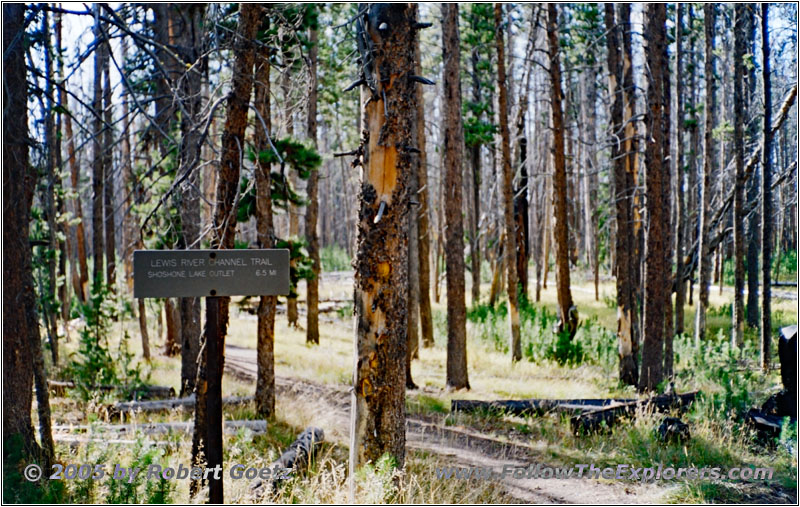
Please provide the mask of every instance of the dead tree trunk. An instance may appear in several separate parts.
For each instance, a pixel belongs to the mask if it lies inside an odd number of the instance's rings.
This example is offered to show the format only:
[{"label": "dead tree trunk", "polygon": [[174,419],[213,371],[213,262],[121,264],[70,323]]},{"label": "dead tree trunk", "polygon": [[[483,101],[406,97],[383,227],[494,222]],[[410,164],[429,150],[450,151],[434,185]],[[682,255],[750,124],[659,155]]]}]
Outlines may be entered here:
[{"label": "dead tree trunk", "polygon": [[[70,184],[73,195],[71,202],[72,211],[75,215],[77,223],[72,229],[75,247],[73,254],[70,261],[72,271],[73,289],[81,302],[85,304],[89,277],[88,272],[85,233],[81,199],[79,195],[79,167],[76,155],[76,151],[71,114],[64,114],[64,132],[67,143],[67,158],[70,170]],[[59,89],[60,103],[65,110],[69,111],[69,93],[62,93],[62,88],[66,86],[66,80]],[[61,15],[58,16],[56,26],[58,40],[61,41]],[[63,68],[63,59],[59,59],[59,65]],[[61,43],[58,48],[60,54]]]},{"label": "dead tree trunk", "polygon": [[645,54],[649,70],[647,94],[646,181],[648,225],[646,239],[645,294],[645,324],[639,387],[640,391],[654,391],[663,378],[663,347],[665,328],[665,309],[669,292],[668,279],[670,251],[669,244],[669,216],[670,206],[668,153],[665,149],[665,136],[669,136],[668,81],[668,65],[666,41],[666,4],[646,4],[645,9]]},{"label": "dead tree trunk", "polygon": [[[251,41],[256,35],[262,10],[260,4],[241,4],[238,25],[233,43],[233,58],[232,87],[228,96],[226,118],[222,138],[220,165],[214,210],[214,234],[212,247],[222,249],[233,249],[236,226],[234,203],[239,187],[240,163],[243,156],[245,130],[252,86],[252,75],[255,56]],[[209,436],[221,434],[222,415],[220,407],[207,402],[221,397],[221,377],[224,365],[224,345],[229,317],[229,297],[207,298],[204,343],[201,347],[203,356],[200,362],[196,384],[197,403],[195,413],[195,429],[192,445],[192,463],[204,462],[213,467],[222,463],[221,442],[210,441]],[[221,479],[209,481],[209,499],[211,503],[223,503],[222,483]],[[201,460],[200,452],[204,453],[205,460]],[[195,493],[199,485],[193,484]]]},{"label": "dead tree trunk", "polygon": [[[180,188],[179,205],[182,235],[179,245],[186,249],[198,249],[201,232],[201,192],[199,188],[200,177],[197,169],[201,162],[202,110],[202,86],[205,69],[202,55],[203,33],[202,25],[205,9],[204,4],[176,4],[170,8],[170,13],[172,37],[178,50],[175,75],[170,77],[177,92],[182,111],[180,126],[182,139],[179,150],[180,164],[179,174],[188,175]],[[197,374],[197,358],[199,353],[201,329],[201,302],[199,297],[178,299],[180,322],[181,360],[181,396],[193,392]]]},{"label": "dead tree trunk", "polygon": [[615,266],[617,302],[617,331],[619,343],[619,381],[628,385],[635,385],[638,381],[638,337],[636,331],[636,299],[633,287],[634,281],[633,264],[635,257],[633,226],[632,198],[634,179],[631,166],[624,150],[631,144],[627,136],[630,129],[623,126],[623,69],[621,65],[621,35],[623,27],[616,22],[613,4],[605,4],[605,20],[607,33],[609,80],[609,92],[612,98],[610,115],[612,140],[626,135],[625,141],[612,142],[611,158],[614,162],[614,179],[616,222],[616,245]]},{"label": "dead tree trunk", "polygon": [[[429,189],[427,171],[427,149],[425,123],[425,103],[422,83],[416,83],[417,143],[419,154],[415,165],[417,177],[418,225],[419,277],[419,311],[422,346],[427,348],[434,346],[432,315],[430,297],[430,282],[431,278],[430,267],[430,253],[431,233],[429,202]],[[416,75],[423,75],[420,60],[419,41],[417,36],[415,40],[415,71]]]},{"label": "dead tree trunk", "polygon": [[505,235],[504,253],[507,277],[507,291],[509,302],[509,316],[511,331],[511,339],[510,346],[512,363],[518,361],[522,358],[521,347],[519,310],[518,305],[519,287],[519,279],[515,257],[517,249],[514,221],[513,198],[513,170],[511,165],[510,136],[508,121],[508,95],[506,79],[505,56],[502,4],[496,3],[494,7],[495,30],[497,53],[499,99],[498,104],[501,141],[503,174],[502,183],[502,194]]},{"label": "dead tree trunk", "polygon": [[362,169],[357,249],[355,264],[356,361],[353,381],[350,450],[350,476],[354,476],[357,468],[388,453],[401,468],[405,458],[405,409],[404,405],[408,299],[407,282],[407,244],[409,203],[408,180],[415,163],[417,138],[413,135],[417,123],[415,81],[413,77],[415,25],[414,8],[409,4],[369,4],[364,14],[356,18],[357,39],[362,65],[363,134],[358,163]]},{"label": "dead tree trunk", "polygon": [[762,299],[760,341],[761,345],[760,352],[761,367],[764,372],[769,370],[771,359],[771,265],[773,245],[772,237],[773,233],[772,187],[772,141],[773,137],[772,128],[770,60],[770,49],[768,23],[768,4],[761,4],[762,20],[762,69],[764,114],[763,118],[762,159],[762,176],[761,180],[762,196],[761,222],[762,240]]},{"label": "dead tree trunk", "polygon": [[442,4],[443,14],[442,30],[444,70],[444,112],[445,128],[444,151],[444,184],[448,191],[447,203],[445,207],[446,225],[445,233],[446,247],[445,251],[447,267],[447,315],[448,333],[447,356],[447,387],[453,389],[469,388],[467,367],[466,332],[465,276],[462,211],[463,165],[463,149],[464,145],[460,73],[460,58],[458,16],[458,4]]},{"label": "dead tree trunk", "polygon": [[94,53],[94,72],[92,110],[92,187],[93,191],[92,206],[93,284],[102,284],[104,275],[103,256],[104,252],[103,231],[103,194],[104,182],[102,133],[103,127],[102,104],[102,94],[103,62],[105,58],[106,45],[103,41],[103,33],[99,16],[100,4],[95,4],[93,8],[95,17],[94,36],[97,43],[97,47]]},{"label": "dead tree trunk", "polygon": [[110,291],[114,293],[116,282],[116,264],[115,183],[115,172],[113,166],[113,114],[112,93],[110,77],[110,59],[111,47],[104,29],[103,72],[103,120],[105,124],[103,131],[103,148],[102,153],[103,163],[103,211],[105,243],[106,269],[106,282]]},{"label": "dead tree trunk", "polygon": [[623,79],[622,83],[624,104],[623,122],[625,126],[623,140],[624,152],[626,160],[626,170],[630,173],[631,231],[631,255],[629,259],[630,265],[632,298],[636,305],[632,314],[634,330],[633,335],[636,345],[635,354],[638,354],[638,346],[640,334],[642,327],[642,312],[638,311],[642,304],[642,272],[644,241],[643,221],[640,210],[642,209],[642,193],[640,187],[640,168],[638,120],[636,118],[636,88],[634,80],[634,66],[632,44],[631,4],[624,3],[619,5],[619,22],[622,32],[622,67]]},{"label": "dead tree trunk", "polygon": [[[259,47],[255,71],[255,93],[254,97],[255,107],[259,117],[255,123],[254,141],[258,157],[258,164],[255,171],[256,189],[256,221],[258,245],[261,249],[274,247],[274,231],[271,196],[270,165],[264,156],[270,149],[268,138],[271,134],[270,67],[268,49]],[[274,417],[275,410],[274,332],[277,298],[273,296],[261,296],[257,312],[257,376],[255,397],[257,414],[268,418]],[[262,28],[267,29],[269,25],[269,12],[264,8]]]},{"label": "dead tree trunk", "polygon": [[700,283],[695,326],[695,345],[699,346],[701,341],[705,338],[706,318],[706,310],[708,306],[709,289],[711,274],[712,251],[709,247],[709,220],[711,191],[712,163],[714,156],[713,126],[716,108],[716,81],[714,77],[714,66],[715,6],[711,4],[704,4],[705,19],[704,24],[705,38],[705,60],[706,94],[704,145],[703,176],[701,188],[699,228],[699,242],[698,253],[700,260]]},{"label": "dead tree trunk", "polygon": [[[675,63],[676,83],[676,115],[676,152],[675,171],[677,195],[676,254],[676,278],[675,323],[674,332],[677,336],[684,332],[684,310],[686,295],[685,254],[686,235],[688,231],[686,197],[684,187],[685,175],[683,137],[684,127],[683,66],[683,4],[678,2],[676,12],[676,25],[675,29],[676,51]],[[665,362],[665,372],[668,376],[672,375],[672,361],[668,358]],[[690,192],[695,191],[690,186]]]},{"label": "dead tree trunk", "polygon": [[[58,302],[56,260],[58,229],[56,223],[56,139],[55,110],[53,86],[53,60],[49,27],[49,13],[45,12],[42,21],[42,36],[44,40],[44,59],[46,83],[45,93],[47,97],[45,115],[45,150],[46,184],[43,190],[43,201],[48,230],[48,243],[47,247],[51,254],[47,256],[47,267],[48,279],[46,287],[40,296]],[[58,326],[57,322],[58,314],[51,305],[42,305],[53,364],[58,365]],[[62,299],[61,304],[67,304]]]},{"label": "dead tree trunk", "polygon": [[[747,227],[748,231],[748,243],[746,260],[748,293],[747,298],[747,322],[750,328],[755,329],[759,326],[758,290],[759,282],[758,266],[759,246],[760,212],[757,206],[759,195],[760,177],[751,177],[748,181],[747,199],[749,209],[753,210],[749,215]],[[750,66],[748,72],[747,92],[748,96],[746,112],[748,118],[753,118],[756,113],[757,102],[756,89],[756,66]],[[756,4],[749,4],[747,9],[746,28],[748,39],[748,51],[755,56],[757,33],[757,25],[755,17]],[[757,122],[749,122],[747,130],[748,139],[755,139],[757,132]]]},{"label": "dead tree trunk", "polygon": [[32,271],[31,248],[28,241],[31,205],[37,178],[36,169],[29,165],[28,140],[27,87],[24,38],[19,36],[25,29],[25,4],[3,4],[3,11],[3,198],[4,202],[3,219],[3,320],[3,440],[18,439],[29,456],[41,456],[41,449],[35,439],[31,415],[33,379],[32,365],[34,356],[33,347],[40,346],[39,325],[35,311],[36,305]]},{"label": "dead tree trunk", "polygon": [[562,108],[562,95],[557,12],[555,4],[549,3],[547,25],[550,58],[551,98],[554,150],[554,199],[557,293],[559,317],[558,333],[566,332],[570,339],[576,334],[578,323],[578,313],[573,301],[570,288],[567,195],[567,181],[564,145],[564,133],[565,129]]},{"label": "dead tree trunk", "polygon": [[[413,381],[411,367],[412,360],[419,357],[420,304],[419,249],[419,215],[413,204],[419,190],[418,179],[418,167],[413,167],[409,179],[409,192],[412,208],[409,216],[408,245],[409,249],[408,258],[408,294],[409,308],[407,318],[408,331],[407,336],[406,389],[416,389],[417,385]],[[418,50],[419,36],[414,39],[415,47],[415,53],[418,57]],[[417,16],[418,8],[413,15]],[[420,125],[416,125],[417,130]]]},{"label": "dead tree trunk", "polygon": [[733,346],[739,347],[743,346],[744,318],[744,288],[745,280],[744,263],[745,257],[744,212],[744,110],[745,105],[744,96],[744,60],[746,41],[746,4],[735,4],[734,45],[734,105],[734,149],[735,171],[734,204],[734,259],[735,265],[734,304],[732,334],[731,340]]},{"label": "dead tree trunk", "polygon": [[[319,279],[321,271],[319,247],[319,238],[317,232],[317,224],[319,209],[318,189],[319,183],[319,170],[312,170],[308,180],[307,189],[308,202],[305,219],[305,230],[308,246],[308,251],[312,264],[313,277],[307,280],[307,343],[319,344]],[[316,29],[310,29],[310,46],[308,59],[309,65],[309,90],[307,120],[307,136],[315,148],[317,147],[317,56],[318,50]]]}]

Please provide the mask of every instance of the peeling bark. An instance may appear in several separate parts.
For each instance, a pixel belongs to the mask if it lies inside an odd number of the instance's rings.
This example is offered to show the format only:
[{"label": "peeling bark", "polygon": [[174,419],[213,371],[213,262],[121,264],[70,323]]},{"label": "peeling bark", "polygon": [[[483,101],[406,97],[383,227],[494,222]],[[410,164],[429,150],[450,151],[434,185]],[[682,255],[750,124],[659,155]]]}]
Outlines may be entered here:
[{"label": "peeling bark", "polygon": [[411,4],[364,4],[365,14],[356,19],[358,42],[362,60],[362,77],[367,84],[362,86],[363,132],[358,163],[362,170],[356,258],[354,262],[356,327],[350,449],[350,476],[354,476],[357,468],[388,453],[401,468],[405,459],[405,401],[408,293],[407,287],[408,223],[409,204],[408,183],[417,155],[411,148],[415,148],[416,98],[415,82],[410,79],[414,68],[414,12]]}]

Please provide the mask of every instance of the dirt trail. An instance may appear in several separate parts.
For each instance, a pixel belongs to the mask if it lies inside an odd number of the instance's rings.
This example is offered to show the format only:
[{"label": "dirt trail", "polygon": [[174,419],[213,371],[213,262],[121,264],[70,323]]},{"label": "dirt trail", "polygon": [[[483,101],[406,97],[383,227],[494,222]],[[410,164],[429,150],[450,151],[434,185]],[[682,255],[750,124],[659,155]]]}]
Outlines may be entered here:
[{"label": "dirt trail", "polygon": [[[505,464],[526,467],[532,463],[546,463],[541,452],[522,442],[507,442],[483,435],[465,427],[439,425],[414,416],[408,416],[406,426],[407,445],[411,448],[437,454],[452,466],[469,468],[474,467],[489,467],[500,472]],[[564,479],[515,479],[509,476],[500,480],[507,493],[526,503],[544,503],[625,504],[662,502],[664,490],[652,484],[617,483],[578,478]],[[278,396],[308,403],[313,401],[313,412],[320,414],[321,424],[327,438],[348,446],[350,407],[350,395],[347,386],[324,385],[290,377],[276,377],[276,388]],[[257,373],[256,350],[226,344],[225,372],[246,381],[254,381]]]}]

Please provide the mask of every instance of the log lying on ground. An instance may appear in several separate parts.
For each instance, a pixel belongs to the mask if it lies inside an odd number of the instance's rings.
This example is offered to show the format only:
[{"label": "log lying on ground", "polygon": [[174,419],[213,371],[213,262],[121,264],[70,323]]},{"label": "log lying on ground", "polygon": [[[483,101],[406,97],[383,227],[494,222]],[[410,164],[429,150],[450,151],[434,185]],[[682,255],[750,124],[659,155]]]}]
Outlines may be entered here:
[{"label": "log lying on ground", "polygon": [[286,470],[291,471],[286,474],[277,473],[266,479],[259,478],[251,483],[250,488],[253,495],[256,499],[261,498],[267,491],[272,492],[288,474],[295,475],[299,470],[307,467],[315,446],[325,440],[322,428],[308,427],[301,434],[277,460],[271,464],[269,468],[274,471]]},{"label": "log lying on ground", "polygon": [[767,414],[757,409],[751,409],[744,415],[744,423],[758,431],[759,435],[771,439],[780,437],[782,425],[785,417]]},{"label": "log lying on ground", "polygon": [[528,399],[524,400],[501,400],[491,401],[469,400],[451,400],[451,412],[496,412],[519,416],[536,415],[540,416],[549,412],[567,412],[571,413],[582,412],[612,405],[632,402],[634,399]]},{"label": "log lying on ground", "polygon": [[621,416],[635,417],[638,412],[645,411],[666,412],[673,409],[682,410],[694,401],[699,392],[695,391],[691,393],[662,395],[640,400],[633,401],[585,412],[579,415],[572,417],[571,422],[573,433],[578,434],[585,432],[590,433],[606,428],[611,428]]},{"label": "log lying on ground", "polygon": [[[195,396],[193,394],[187,397],[162,400],[148,401],[119,402],[112,405],[108,406],[106,410],[109,415],[117,415],[121,413],[156,412],[174,410],[193,410],[195,405]],[[222,401],[224,406],[228,406],[245,404],[253,400],[253,396],[245,397],[225,397]]]},{"label": "log lying on ground", "polygon": [[[137,400],[148,400],[168,398],[172,398],[176,396],[174,388],[168,386],[146,385],[136,389]],[[76,388],[75,382],[71,381],[48,380],[48,385],[51,392],[57,396],[63,396],[67,390]],[[125,389],[123,386],[99,385],[101,386],[89,386],[88,389],[98,391],[113,391],[117,390],[121,391]]]},{"label": "log lying on ground", "polygon": [[[191,434],[195,424],[189,420],[185,422],[151,423],[136,424],[100,425],[53,425],[53,432],[62,434],[67,433],[81,433],[95,436],[100,435],[112,435],[116,437],[135,434],[139,432],[148,435],[159,435],[173,433],[180,433]],[[228,433],[234,433],[242,428],[246,428],[256,433],[266,433],[267,425],[266,420],[230,420],[224,422],[224,430]]]}]

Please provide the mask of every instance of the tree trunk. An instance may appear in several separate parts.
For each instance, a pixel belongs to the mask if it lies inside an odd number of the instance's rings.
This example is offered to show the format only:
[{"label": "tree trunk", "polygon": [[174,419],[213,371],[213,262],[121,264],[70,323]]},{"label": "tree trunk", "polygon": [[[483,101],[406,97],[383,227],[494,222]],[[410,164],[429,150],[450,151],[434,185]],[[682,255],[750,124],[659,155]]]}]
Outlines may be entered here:
[{"label": "tree trunk", "polygon": [[614,177],[616,224],[617,224],[615,266],[617,302],[617,331],[619,342],[619,372],[620,382],[629,385],[636,385],[638,381],[638,346],[636,301],[634,289],[634,274],[635,250],[633,228],[633,169],[625,152],[630,146],[629,130],[628,126],[623,127],[623,121],[630,122],[630,117],[623,118],[624,90],[619,87],[623,80],[623,69],[621,65],[621,35],[624,28],[622,24],[616,22],[613,4],[605,4],[605,20],[607,33],[609,80],[609,91],[612,101],[610,114],[612,131],[617,137],[624,129],[625,137],[623,142],[612,143],[611,157],[614,162]]},{"label": "tree trunk", "polygon": [[760,360],[763,372],[769,371],[771,359],[771,267],[773,243],[772,238],[772,141],[772,130],[770,58],[770,49],[768,23],[768,4],[761,4],[762,20],[762,70],[764,115],[763,119],[762,160],[762,177],[761,181],[762,195],[761,223],[762,239],[762,299],[760,341]]},{"label": "tree trunk", "polygon": [[[139,240],[132,207],[133,203],[134,184],[133,165],[130,140],[130,133],[132,121],[129,117],[129,104],[130,96],[126,88],[122,95],[122,113],[125,124],[121,138],[121,159],[123,204],[122,209],[123,214],[122,221],[122,243],[121,252],[127,290],[127,294],[131,295],[133,291],[133,265],[132,260],[133,252]],[[127,58],[127,40],[123,37],[120,41],[121,57],[123,61]]]},{"label": "tree trunk", "polygon": [[[240,166],[249,104],[252,87],[253,68],[255,56],[251,41],[255,38],[262,9],[260,4],[241,4],[236,35],[233,41],[233,52],[232,87],[227,99],[226,119],[222,137],[220,165],[215,198],[212,248],[233,249],[236,226],[234,203],[239,187]],[[220,396],[221,378],[224,366],[224,346],[229,317],[229,297],[206,298],[206,325],[201,348],[203,352],[199,367],[195,390],[197,398],[195,413],[195,429],[192,445],[192,463],[204,462],[210,467],[222,464],[221,443],[208,437],[221,434],[221,408],[212,402]],[[222,479],[210,481],[209,498],[211,503],[223,503]],[[192,489],[195,494],[199,485],[194,482]],[[200,452],[204,453],[205,460],[200,459]]]},{"label": "tree trunk", "polygon": [[390,455],[401,469],[405,459],[405,377],[406,369],[408,292],[407,288],[408,222],[409,203],[408,182],[416,158],[414,129],[417,124],[415,82],[409,78],[414,68],[415,9],[409,4],[370,4],[364,17],[358,20],[356,36],[363,64],[362,73],[363,134],[359,162],[362,168],[355,275],[356,355],[353,381],[350,450],[350,477],[363,464],[376,461],[385,454]]},{"label": "tree trunk", "polygon": [[[254,141],[259,160],[255,173],[256,187],[256,221],[258,245],[261,248],[274,248],[274,231],[271,196],[270,166],[260,154],[272,150],[267,139],[271,135],[270,68],[268,49],[259,47],[257,56],[255,72],[255,91],[254,100],[256,109],[260,118],[255,124]],[[270,419],[275,413],[274,331],[277,298],[273,296],[261,296],[257,312],[257,377],[255,397],[257,414]],[[269,11],[265,8],[263,14],[262,28],[266,29],[270,20]]]},{"label": "tree trunk", "polygon": [[[175,70],[171,78],[176,89],[181,106],[180,126],[182,139],[179,151],[180,175],[188,175],[180,187],[179,206],[182,236],[179,244],[184,249],[198,249],[201,235],[201,193],[199,189],[200,178],[197,169],[201,162],[202,137],[202,88],[204,69],[203,46],[203,23],[205,8],[204,4],[177,4],[170,7],[171,38],[178,49],[177,60],[173,59]],[[201,322],[201,302],[199,297],[178,299],[180,321],[181,355],[181,397],[193,392],[197,374],[197,360],[200,348]]]},{"label": "tree trunk", "polygon": [[[290,203],[288,209],[288,238],[295,239],[299,237],[299,223],[300,209],[297,205]],[[289,326],[297,328],[298,324],[298,319],[297,296],[287,296],[287,320]],[[283,93],[283,97],[286,104],[291,104],[291,99],[290,66],[288,65],[282,71],[280,85]],[[293,110],[290,108],[284,108],[284,116],[286,131],[286,135],[291,138],[294,134],[294,125]],[[290,171],[288,175],[291,186],[296,189],[299,181],[296,171]],[[292,58],[287,51],[282,51],[282,61],[287,62]],[[293,269],[296,264],[296,260],[290,260],[290,265]]]},{"label": "tree trunk", "polygon": [[[480,212],[481,168],[481,143],[475,142],[469,147],[470,153],[470,163],[472,174],[471,182],[472,194],[472,206],[470,212],[470,250],[472,283],[471,296],[473,305],[479,304],[480,300],[481,268],[480,227]],[[472,88],[472,101],[476,104],[481,103],[480,83],[478,65],[479,60],[477,48],[473,48],[471,56]]]},{"label": "tree trunk", "polygon": [[631,13],[631,5],[623,3],[619,5],[620,24],[622,28],[623,84],[624,110],[624,148],[626,163],[632,179],[630,183],[632,256],[629,258],[632,277],[631,292],[636,305],[634,313],[634,338],[637,344],[636,354],[638,354],[638,344],[642,327],[642,312],[638,311],[642,304],[642,279],[644,239],[643,220],[640,211],[643,207],[640,180],[639,136],[636,117],[636,88],[633,75],[634,65],[632,47],[632,39],[633,31],[630,19]]},{"label": "tree trunk", "polygon": [[99,18],[99,4],[95,4],[93,8],[95,17],[94,36],[97,46],[94,55],[94,73],[92,111],[93,120],[92,125],[92,186],[93,190],[92,205],[92,224],[93,284],[102,284],[104,275],[103,256],[104,252],[103,229],[103,191],[104,187],[103,148],[102,141],[103,131],[102,99],[103,91],[103,64],[105,57],[106,46]]},{"label": "tree trunk", "polygon": [[[42,35],[44,39],[44,58],[46,82],[45,139],[45,163],[47,179],[43,191],[44,195],[42,200],[44,205],[48,232],[48,243],[47,248],[50,253],[47,257],[47,268],[48,278],[46,288],[40,296],[47,302],[42,305],[44,319],[47,324],[47,331],[53,364],[58,365],[58,329],[57,320],[58,314],[51,302],[58,303],[56,262],[57,262],[57,246],[58,228],[56,224],[56,141],[57,135],[54,114],[53,71],[52,64],[53,60],[49,27],[50,22],[49,15],[45,11],[42,22]],[[62,299],[60,304],[67,304]],[[62,250],[60,256],[64,255]]]},{"label": "tree trunk", "polygon": [[670,208],[668,151],[664,151],[668,143],[664,138],[669,135],[668,82],[668,64],[666,38],[666,4],[646,4],[645,9],[645,57],[649,69],[647,95],[646,189],[648,223],[646,243],[644,335],[639,386],[639,391],[654,391],[663,378],[663,351],[665,328],[665,311],[669,294],[668,281],[670,251],[669,244],[669,216]]},{"label": "tree trunk", "polygon": [[739,348],[743,345],[744,319],[744,286],[745,282],[744,261],[745,251],[744,220],[744,112],[744,59],[747,34],[745,24],[747,6],[743,4],[735,4],[734,45],[734,95],[733,99],[734,127],[734,149],[735,171],[734,204],[734,270],[735,276],[732,345]]},{"label": "tree trunk", "polygon": [[4,202],[3,223],[3,336],[3,440],[18,439],[29,456],[40,456],[41,449],[35,440],[31,416],[33,377],[32,367],[35,346],[40,343],[32,270],[31,248],[29,244],[29,231],[31,205],[37,177],[36,168],[29,166],[28,139],[27,89],[24,38],[20,36],[25,30],[25,4],[3,4],[3,11],[3,198]]},{"label": "tree trunk", "polygon": [[147,328],[147,319],[146,308],[144,299],[139,298],[138,301],[139,324],[143,354],[143,358],[149,362],[151,358],[148,329]]},{"label": "tree trunk", "polygon": [[713,59],[715,27],[715,6],[711,4],[704,4],[705,58],[706,94],[704,145],[703,176],[701,187],[699,229],[699,240],[698,253],[700,261],[700,277],[695,328],[695,345],[699,347],[701,341],[705,338],[706,324],[706,312],[708,305],[711,271],[712,253],[708,244],[709,234],[710,192],[711,188],[712,166],[714,155],[713,126],[716,108],[716,81],[714,77],[714,64]]},{"label": "tree trunk", "polygon": [[[681,335],[684,331],[684,311],[686,295],[686,278],[684,261],[686,254],[685,250],[686,236],[688,229],[685,192],[684,187],[685,175],[683,138],[684,126],[683,69],[683,4],[677,3],[675,35],[676,45],[675,73],[676,77],[676,123],[676,154],[675,171],[677,195],[676,257],[676,272],[675,335]],[[665,361],[665,372],[667,376],[672,376],[672,361],[668,357]],[[690,192],[695,190],[690,186]]]},{"label": "tree trunk", "polygon": [[[318,191],[319,181],[319,170],[312,170],[308,180],[307,189],[308,202],[305,219],[305,230],[308,247],[308,253],[312,263],[313,278],[307,280],[307,343],[319,344],[319,279],[321,272],[319,246],[319,240],[317,232],[317,224],[319,209]],[[317,66],[318,38],[316,29],[310,29],[310,46],[308,59],[309,65],[309,88],[307,126],[307,136],[311,141],[313,146],[317,148]]]},{"label": "tree trunk", "polygon": [[[72,126],[72,119],[70,114],[64,114],[64,131],[67,144],[67,156],[70,169],[70,184],[73,195],[71,202],[71,209],[75,216],[77,224],[72,227],[71,233],[74,237],[75,250],[70,258],[70,262],[72,271],[73,289],[81,302],[86,303],[86,293],[89,277],[88,272],[83,215],[79,189],[79,166],[77,160],[75,143]],[[61,92],[63,87],[59,87],[60,105],[69,112],[69,94]],[[59,14],[56,25],[57,37],[61,41],[61,17]],[[60,74],[63,75],[63,58],[59,58]],[[61,46],[60,41],[58,45],[59,55]],[[66,80],[61,86],[66,87]]]},{"label": "tree trunk", "polygon": [[[594,276],[595,300],[599,302],[599,249],[597,205],[598,174],[599,170],[596,159],[596,132],[595,128],[597,84],[593,66],[581,73],[581,80],[584,96],[580,103],[581,115],[586,123],[585,144],[583,148],[584,155],[583,170],[584,195],[585,249],[587,262],[591,267]],[[586,57],[590,62],[595,63],[595,57],[593,52],[588,52]]]},{"label": "tree trunk", "polygon": [[172,298],[164,298],[164,317],[166,325],[166,336],[163,354],[170,357],[179,353],[181,349],[179,344],[180,336],[180,313],[179,308],[175,303]]},{"label": "tree trunk", "polygon": [[510,136],[508,121],[508,94],[506,81],[504,32],[502,22],[502,4],[495,2],[494,11],[497,54],[499,99],[498,112],[500,128],[502,155],[502,197],[504,214],[505,236],[504,253],[507,277],[507,291],[509,302],[509,316],[511,332],[510,346],[512,363],[518,361],[522,358],[521,349],[519,308],[518,310],[519,280],[515,258],[515,254],[517,250],[513,203],[513,170],[511,165]]},{"label": "tree trunk", "polygon": [[[757,205],[759,194],[759,183],[760,177],[749,177],[747,195],[748,209],[754,210],[749,215],[747,227],[748,231],[748,245],[746,262],[748,291],[747,302],[747,323],[750,328],[755,329],[759,326],[758,292],[759,280],[758,268],[760,215]],[[747,118],[755,118],[757,101],[756,90],[756,71],[755,66],[750,66],[748,73],[748,83]],[[746,30],[749,38],[748,43],[749,53],[755,55],[756,48],[757,28],[755,18],[756,4],[750,4],[747,9]],[[755,138],[757,131],[757,122],[748,122],[747,135],[750,140]]]},{"label": "tree trunk", "polygon": [[[420,302],[419,265],[419,220],[418,209],[414,204],[414,200],[418,194],[419,187],[418,182],[418,167],[413,167],[409,179],[409,190],[411,209],[409,216],[408,244],[409,248],[408,263],[408,296],[409,306],[408,317],[406,375],[406,389],[416,389],[417,385],[413,381],[411,367],[412,360],[419,357]],[[418,48],[419,36],[414,38],[415,54],[418,60]],[[418,8],[413,15],[417,16]],[[416,125],[417,130],[420,125]]]},{"label": "tree trunk", "polygon": [[[422,346],[427,348],[434,346],[432,315],[430,297],[430,251],[431,235],[427,167],[427,149],[425,123],[425,103],[422,83],[416,83],[417,147],[420,152],[415,164],[418,188],[417,199],[419,203],[418,210],[418,242],[419,260],[418,264],[419,274],[419,314]],[[417,75],[423,75],[420,61],[419,40],[418,36],[415,40],[415,71]]]},{"label": "tree trunk", "polygon": [[529,206],[528,197],[528,174],[527,159],[528,141],[525,135],[525,124],[528,106],[528,97],[530,90],[530,79],[532,72],[531,63],[533,59],[533,44],[536,27],[534,23],[536,18],[531,14],[532,25],[526,48],[526,61],[523,79],[520,85],[519,99],[515,124],[516,130],[515,138],[517,142],[516,147],[517,152],[515,159],[519,161],[520,169],[519,185],[514,191],[513,204],[517,247],[515,260],[519,279],[520,295],[524,300],[528,300],[528,262],[530,254]]},{"label": "tree trunk", "polygon": [[573,303],[570,287],[567,194],[567,181],[564,145],[564,135],[565,129],[562,108],[562,95],[557,12],[555,4],[549,3],[547,26],[550,57],[551,97],[554,155],[554,200],[556,261],[557,279],[557,296],[559,316],[558,333],[566,332],[571,340],[576,334],[578,323],[578,312]]},{"label": "tree trunk", "polygon": [[[692,246],[686,257],[690,259],[699,256],[699,212],[701,196],[699,192],[698,175],[699,169],[697,161],[700,147],[699,133],[700,122],[696,106],[699,83],[697,76],[698,59],[695,44],[696,37],[690,37],[690,81],[689,108],[691,115],[689,161],[689,176],[688,181],[690,192],[688,203],[689,214],[688,221],[690,229],[689,241]],[[688,304],[693,305],[695,270],[700,263],[696,261],[691,267],[687,275],[689,279],[688,294]],[[688,4],[688,26],[694,26],[694,17],[693,4]]]},{"label": "tree trunk", "polygon": [[110,56],[111,48],[107,38],[104,42],[103,59],[103,113],[104,121],[102,162],[103,168],[103,205],[106,265],[106,282],[110,291],[114,293],[116,282],[116,243],[115,210],[116,206],[115,199],[115,172],[113,166],[113,141],[112,92],[110,78]]},{"label": "tree trunk", "polygon": [[441,203],[445,209],[446,222],[445,237],[446,244],[445,251],[447,267],[447,317],[448,333],[447,356],[447,388],[452,389],[469,389],[467,366],[466,332],[465,273],[462,213],[463,163],[464,138],[463,133],[460,70],[460,58],[458,16],[458,4],[444,3],[442,7],[443,12],[442,29],[444,72],[444,114],[445,128],[444,151],[444,184],[448,191],[447,204]]}]

